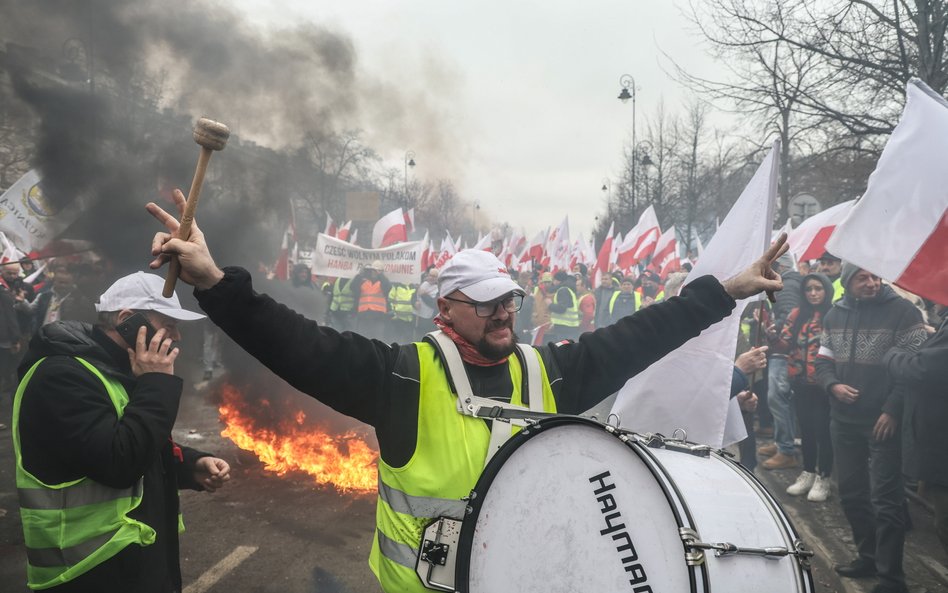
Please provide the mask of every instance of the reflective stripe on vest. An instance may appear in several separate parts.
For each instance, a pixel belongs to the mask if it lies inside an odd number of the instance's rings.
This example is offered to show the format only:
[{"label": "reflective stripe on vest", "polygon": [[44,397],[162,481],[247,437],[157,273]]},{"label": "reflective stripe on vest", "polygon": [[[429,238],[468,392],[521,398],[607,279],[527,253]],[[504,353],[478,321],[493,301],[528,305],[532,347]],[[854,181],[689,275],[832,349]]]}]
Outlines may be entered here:
[{"label": "reflective stripe on vest", "polygon": [[402,285],[394,285],[389,292],[389,300],[391,308],[395,318],[402,321],[413,321],[414,317],[414,306],[413,304],[415,289]]},{"label": "reflective stripe on vest", "polygon": [[[16,480],[28,562],[27,569],[28,586],[34,590],[50,588],[72,580],[111,558],[129,545],[149,545],[155,542],[155,531],[147,525],[128,517],[128,513],[140,505],[142,499],[143,481],[142,477],[130,488],[116,489],[97,483],[86,477],[59,484],[45,484],[26,470],[23,466],[19,426],[19,419],[22,400],[28,384],[44,358],[36,362],[25,375],[14,396],[13,423],[12,432],[16,462]],[[119,419],[128,401],[127,393],[119,381],[106,377],[86,360],[76,357],[79,362],[102,382]]]},{"label": "reflective stripe on vest", "polygon": [[372,281],[366,280],[362,282],[357,311],[359,312],[374,311],[383,313],[387,311],[386,298],[382,293],[380,281]]},{"label": "reflective stripe on vest", "polygon": [[[419,366],[419,404],[416,448],[412,458],[402,467],[394,468],[379,460],[379,497],[377,505],[377,532],[370,557],[370,565],[385,592],[431,593],[421,583],[414,569],[422,531],[435,515],[462,517],[467,504],[461,499],[468,496],[482,473],[491,435],[488,425],[483,419],[462,415],[457,411],[455,394],[451,391],[446,372],[434,346],[428,343],[416,343]],[[507,364],[513,387],[511,403],[521,405],[522,372],[520,358],[511,355]],[[533,348],[530,353],[536,356],[541,370],[543,411],[556,412],[556,405],[543,362]]]},{"label": "reflective stripe on vest", "polygon": [[330,311],[341,311],[346,312],[353,311],[355,303],[353,295],[351,291],[351,279],[338,278],[333,286],[333,295],[330,307]]},{"label": "reflective stripe on vest", "polygon": [[550,315],[551,322],[555,325],[570,327],[578,327],[580,322],[580,316],[578,302],[575,292],[568,287],[561,287],[556,294],[561,290],[567,290],[571,299],[571,305],[565,311],[557,313],[551,310]]}]

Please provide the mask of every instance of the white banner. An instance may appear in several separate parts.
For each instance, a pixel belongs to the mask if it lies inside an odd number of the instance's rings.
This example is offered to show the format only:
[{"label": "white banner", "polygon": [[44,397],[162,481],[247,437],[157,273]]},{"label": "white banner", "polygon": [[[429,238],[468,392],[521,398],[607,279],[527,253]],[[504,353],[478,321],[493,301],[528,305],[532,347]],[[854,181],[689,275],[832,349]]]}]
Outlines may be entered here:
[{"label": "white banner", "polygon": [[385,276],[391,281],[407,284],[419,284],[421,274],[421,257],[424,246],[422,241],[401,243],[378,249],[365,249],[344,241],[319,233],[317,241],[317,245],[313,255],[313,273],[322,276],[349,278],[356,276],[360,270],[377,260],[382,262]]},{"label": "white banner", "polygon": [[42,248],[59,236],[59,234],[75,221],[81,211],[78,198],[59,211],[44,196],[40,186],[41,180],[38,170],[31,170],[11,186],[0,198],[0,230],[8,235],[21,250],[28,251]]}]

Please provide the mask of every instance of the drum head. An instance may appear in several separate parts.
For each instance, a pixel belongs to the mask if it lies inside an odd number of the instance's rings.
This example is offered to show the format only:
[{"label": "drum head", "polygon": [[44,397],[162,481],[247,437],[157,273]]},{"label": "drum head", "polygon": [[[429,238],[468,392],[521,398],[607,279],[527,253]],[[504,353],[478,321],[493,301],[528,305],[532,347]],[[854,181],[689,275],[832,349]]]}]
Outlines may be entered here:
[{"label": "drum head", "polygon": [[663,489],[640,456],[638,448],[624,442],[597,423],[575,418],[548,419],[514,437],[492,460],[476,486],[471,515],[464,521],[459,548],[457,587],[461,593],[497,593],[503,591],[555,593],[658,590],[684,592],[693,590],[675,517]]}]

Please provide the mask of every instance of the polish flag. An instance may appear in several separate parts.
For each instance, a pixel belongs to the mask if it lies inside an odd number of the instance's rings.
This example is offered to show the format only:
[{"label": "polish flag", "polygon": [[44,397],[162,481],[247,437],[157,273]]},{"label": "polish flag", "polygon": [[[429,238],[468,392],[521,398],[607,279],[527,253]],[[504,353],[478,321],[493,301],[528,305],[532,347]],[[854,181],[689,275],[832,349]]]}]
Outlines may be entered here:
[{"label": "polish flag", "polygon": [[457,252],[456,245],[450,236],[450,233],[446,232],[446,236],[442,241],[440,251],[435,266],[440,268]]},{"label": "polish flag", "polygon": [[326,215],[327,219],[324,234],[325,234],[331,237],[336,237],[338,230],[336,225],[331,215],[330,215],[327,210]]},{"label": "polish flag", "polygon": [[357,238],[358,240],[358,228],[352,232],[351,238],[348,242],[354,245],[358,245]]},{"label": "polish flag", "polygon": [[406,229],[405,216],[401,208],[399,208],[389,213],[384,216],[374,225],[372,239],[372,248],[376,249],[395,244],[395,243],[407,241],[407,233]]},{"label": "polish flag", "polygon": [[621,245],[619,244],[617,264],[620,269],[627,270],[653,253],[661,233],[656,215],[653,206],[649,206],[640,216],[638,223],[627,234]]},{"label": "polish flag", "polygon": [[473,249],[486,251],[491,252],[491,235],[492,234],[488,233],[483,236],[479,238]]},{"label": "polish flag", "polygon": [[337,238],[344,241],[348,241],[349,236],[351,227],[352,221],[350,220],[337,229],[336,239]]},{"label": "polish flag", "polygon": [[652,263],[659,272],[660,277],[664,280],[668,274],[680,268],[680,262],[675,227],[673,225],[661,235],[656,244],[653,256]]},{"label": "polish flag", "polygon": [[948,266],[945,261],[948,250],[948,169],[945,165],[945,157],[948,153],[948,101],[917,79],[912,79],[907,85],[906,101],[901,120],[891,135],[869,180],[867,190],[830,240],[827,246],[833,254],[918,295],[948,306]]},{"label": "polish flag", "polygon": [[289,244],[290,230],[288,229],[283,236],[279,256],[274,268],[274,277],[280,280],[289,280]]},{"label": "polish flag", "polygon": [[602,280],[609,271],[610,265],[610,261],[613,249],[613,245],[614,221],[610,226],[604,241],[600,248],[596,262],[595,272],[593,275],[593,287],[595,288],[601,285]]},{"label": "polish flag", "polygon": [[431,250],[429,240],[429,235],[427,230],[421,242],[422,254],[421,252],[420,265],[423,272],[428,268],[429,264],[429,260],[431,257]]},{"label": "polish flag", "polygon": [[568,216],[566,216],[558,227],[554,229],[547,239],[546,252],[551,255],[555,254],[560,249],[563,242],[569,243],[569,229]]},{"label": "polish flag", "polygon": [[414,207],[405,212],[404,218],[404,222],[408,233],[414,232],[415,228],[415,218]]},{"label": "polish flag", "polygon": [[540,261],[543,257],[544,251],[544,247],[548,233],[548,230],[540,230],[528,245],[524,253],[520,259],[521,262],[533,260]]},{"label": "polish flag", "polygon": [[788,234],[789,253],[793,255],[796,261],[814,260],[820,258],[827,249],[827,242],[833,234],[838,224],[844,220],[856,201],[850,200],[827,209],[803,221],[798,227]]}]

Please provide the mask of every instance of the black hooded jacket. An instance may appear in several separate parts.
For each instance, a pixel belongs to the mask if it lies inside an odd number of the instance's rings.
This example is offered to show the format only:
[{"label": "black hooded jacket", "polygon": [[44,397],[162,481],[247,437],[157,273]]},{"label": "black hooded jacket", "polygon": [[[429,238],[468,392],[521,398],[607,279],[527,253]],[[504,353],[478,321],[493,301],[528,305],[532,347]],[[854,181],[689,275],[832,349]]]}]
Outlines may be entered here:
[{"label": "black hooded jacket", "polygon": [[[170,437],[182,390],[182,379],[165,373],[147,373],[134,378],[126,350],[100,330],[81,322],[70,321],[47,324],[34,337],[17,373],[21,379],[38,360],[43,358],[22,395],[19,428],[24,468],[44,483],[55,484],[86,477],[116,489],[128,488],[144,475],[143,500],[129,515],[153,528],[157,532],[156,543],[145,547],[130,545],[116,556],[83,575],[50,591],[145,592],[163,593],[181,589],[177,528],[178,487],[201,489],[192,476],[195,460],[208,454],[182,447],[177,457]],[[102,382],[74,358],[82,357],[107,376],[119,379],[130,398],[120,419]]]}]

